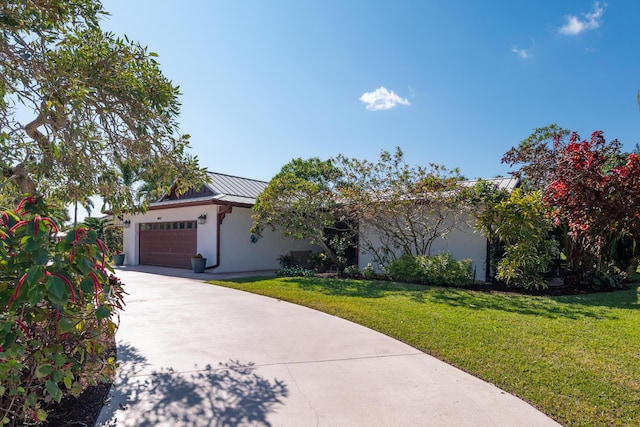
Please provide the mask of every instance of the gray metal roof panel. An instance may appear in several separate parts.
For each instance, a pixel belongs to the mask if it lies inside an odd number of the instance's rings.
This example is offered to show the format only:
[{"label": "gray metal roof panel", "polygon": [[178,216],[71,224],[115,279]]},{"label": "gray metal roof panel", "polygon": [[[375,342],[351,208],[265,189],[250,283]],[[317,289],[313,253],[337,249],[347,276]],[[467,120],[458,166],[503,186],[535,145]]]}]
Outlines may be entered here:
[{"label": "gray metal roof panel", "polygon": [[189,199],[163,200],[150,204],[151,207],[168,207],[185,203],[205,203],[209,202],[214,203],[218,201],[226,203],[251,205],[255,204],[255,200],[268,184],[267,182],[212,172],[208,172],[211,181],[204,184],[215,194],[206,196],[187,198]]},{"label": "gray metal roof panel", "polygon": [[[500,177],[496,178],[482,179],[482,181],[489,182],[493,183],[498,189],[510,191],[517,187],[519,183],[519,179],[510,175],[509,177]],[[470,187],[476,184],[480,179],[470,180],[462,181],[461,184],[466,187]]]},{"label": "gray metal roof panel", "polygon": [[267,182],[246,178],[238,177],[219,173],[209,172],[211,180],[207,185],[216,195],[221,195],[236,196],[253,199],[253,202],[266,187],[268,184]]}]

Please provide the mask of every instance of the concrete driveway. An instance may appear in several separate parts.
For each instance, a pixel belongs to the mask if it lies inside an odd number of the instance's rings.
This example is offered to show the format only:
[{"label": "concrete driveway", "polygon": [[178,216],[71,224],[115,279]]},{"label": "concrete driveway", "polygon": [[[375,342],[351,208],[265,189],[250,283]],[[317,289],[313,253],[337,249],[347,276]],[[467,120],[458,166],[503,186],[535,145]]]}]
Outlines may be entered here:
[{"label": "concrete driveway", "polygon": [[[125,267],[118,271],[128,294],[117,337],[120,368],[115,389],[97,424],[108,426],[481,426],[554,426],[558,424],[522,400],[396,340],[353,323],[316,311],[274,299],[202,283],[187,270]],[[206,274],[196,277],[209,280],[222,275]]]}]

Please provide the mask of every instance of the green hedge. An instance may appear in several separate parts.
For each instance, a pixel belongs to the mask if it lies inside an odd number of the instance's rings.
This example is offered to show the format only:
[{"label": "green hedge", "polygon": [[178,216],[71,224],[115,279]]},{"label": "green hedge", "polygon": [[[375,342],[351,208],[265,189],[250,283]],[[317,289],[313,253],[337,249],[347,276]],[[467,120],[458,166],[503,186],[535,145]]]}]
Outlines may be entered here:
[{"label": "green hedge", "polygon": [[473,283],[475,275],[471,259],[458,260],[454,259],[450,253],[442,253],[433,256],[419,255],[420,256],[404,255],[394,260],[387,265],[385,269],[386,273],[392,280],[441,286],[467,286]]}]

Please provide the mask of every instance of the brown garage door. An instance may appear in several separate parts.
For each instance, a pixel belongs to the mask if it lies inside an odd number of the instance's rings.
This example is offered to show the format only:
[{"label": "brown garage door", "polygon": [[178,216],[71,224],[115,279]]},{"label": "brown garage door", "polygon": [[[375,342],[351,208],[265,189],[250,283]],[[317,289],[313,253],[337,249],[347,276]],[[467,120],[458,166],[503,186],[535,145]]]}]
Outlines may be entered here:
[{"label": "brown garage door", "polygon": [[140,224],[139,229],[139,242],[140,264],[172,267],[191,268],[191,256],[195,254],[197,249],[197,221],[177,221],[173,222],[152,223]]}]

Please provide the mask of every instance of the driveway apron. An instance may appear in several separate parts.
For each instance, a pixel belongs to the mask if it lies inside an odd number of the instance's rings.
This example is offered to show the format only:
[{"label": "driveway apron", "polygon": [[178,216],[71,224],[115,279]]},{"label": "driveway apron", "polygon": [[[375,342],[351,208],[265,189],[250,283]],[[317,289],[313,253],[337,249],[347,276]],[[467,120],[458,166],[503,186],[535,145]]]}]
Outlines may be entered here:
[{"label": "driveway apron", "polygon": [[[527,403],[491,385],[392,338],[334,316],[271,298],[207,284],[191,277],[188,270],[126,267],[117,271],[129,294],[116,337],[119,367],[116,383],[96,425],[103,426],[460,426],[556,426],[560,425]],[[206,274],[197,276],[208,280],[221,275]]]}]

